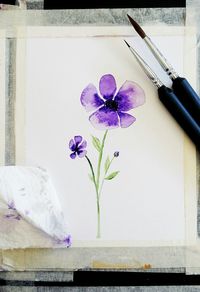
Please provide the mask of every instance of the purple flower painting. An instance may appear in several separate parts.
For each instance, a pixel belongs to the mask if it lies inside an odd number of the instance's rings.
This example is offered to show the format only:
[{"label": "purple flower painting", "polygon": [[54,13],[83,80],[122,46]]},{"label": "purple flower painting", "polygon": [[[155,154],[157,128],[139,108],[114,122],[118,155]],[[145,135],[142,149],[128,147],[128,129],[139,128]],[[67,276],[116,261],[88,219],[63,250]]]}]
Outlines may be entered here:
[{"label": "purple flower painting", "polygon": [[87,147],[87,142],[84,140],[83,140],[82,136],[74,136],[74,139],[71,139],[69,142],[69,147],[72,152],[70,155],[71,158],[74,159],[78,156],[79,158],[83,158],[87,153],[88,152],[84,149]]},{"label": "purple flower painting", "polygon": [[81,95],[81,103],[88,112],[94,112],[90,115],[89,119],[93,126],[98,129],[102,130],[109,129],[113,129],[119,127],[126,128],[135,122],[136,118],[127,112],[141,105],[145,102],[145,95],[143,89],[139,85],[134,82],[130,81],[126,81],[115,95],[117,88],[115,79],[110,73],[101,77],[99,84],[99,89],[101,96],[98,93],[97,89],[93,84],[89,84],[83,91]]},{"label": "purple flower painting", "polygon": [[101,140],[98,137],[92,136],[92,143],[98,154],[97,165],[95,170],[92,162],[87,153],[87,143],[80,134],[69,141],[69,148],[72,153],[70,154],[70,158],[74,159],[77,157],[86,159],[88,163],[90,171],[89,177],[94,186],[96,198],[97,218],[97,238],[101,238],[101,208],[100,201],[104,184],[107,181],[113,180],[119,173],[119,171],[109,171],[114,160],[119,157],[119,151],[115,151],[111,158],[108,154],[104,159],[104,152],[105,144],[108,133],[108,131],[119,127],[124,128],[130,127],[136,120],[134,116],[127,112],[145,103],[145,94],[142,88],[134,82],[130,81],[126,81],[117,92],[117,88],[115,78],[110,74],[106,74],[101,77],[99,84],[100,95],[93,84],[89,84],[82,92],[80,97],[80,101],[85,110],[90,113],[89,120],[93,127],[99,130],[106,130]]}]

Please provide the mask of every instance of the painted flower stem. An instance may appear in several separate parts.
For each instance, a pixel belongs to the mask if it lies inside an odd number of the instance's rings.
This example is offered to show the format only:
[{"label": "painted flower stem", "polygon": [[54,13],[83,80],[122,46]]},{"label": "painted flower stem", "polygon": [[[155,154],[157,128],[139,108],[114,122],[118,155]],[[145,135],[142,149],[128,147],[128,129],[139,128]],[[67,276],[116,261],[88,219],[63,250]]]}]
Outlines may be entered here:
[{"label": "painted flower stem", "polygon": [[101,168],[103,153],[105,142],[107,136],[108,130],[106,130],[103,137],[99,154],[98,164],[97,169],[97,178],[96,182],[97,192],[98,193],[97,198],[97,238],[100,238],[101,236],[101,215],[100,198],[100,182]]},{"label": "painted flower stem", "polygon": [[106,130],[102,140],[101,147],[99,154],[98,164],[97,171],[97,188],[99,192],[99,185],[100,175],[101,165],[103,153],[104,147],[105,142],[108,131],[109,130]]},{"label": "painted flower stem", "polygon": [[[94,183],[96,194],[97,212],[97,238],[100,238],[101,236],[101,217],[100,198],[100,194],[102,190],[103,185],[102,182],[100,187],[100,184],[101,168],[103,153],[105,142],[108,131],[109,130],[106,130],[103,137],[99,154],[97,170],[96,178],[95,175],[94,170],[91,162],[87,155],[85,157],[87,160],[91,171],[93,183]],[[104,178],[105,180],[105,176],[104,174]]]},{"label": "painted flower stem", "polygon": [[100,202],[98,197],[97,202],[97,236],[95,237],[100,238],[101,236],[101,218],[100,214],[101,216]]},{"label": "painted flower stem", "polygon": [[94,185],[95,187],[96,195],[97,211],[97,236],[95,237],[99,238],[101,237],[100,222],[100,207],[99,196],[98,191],[97,184],[94,171],[92,164],[90,160],[87,155],[85,157],[87,160],[90,167],[91,172],[93,180]]},{"label": "painted flower stem", "polygon": [[97,199],[98,197],[98,191],[96,181],[94,170],[91,162],[87,155],[85,155],[85,157],[87,160],[90,167],[91,172],[93,180],[93,181],[95,188]]}]

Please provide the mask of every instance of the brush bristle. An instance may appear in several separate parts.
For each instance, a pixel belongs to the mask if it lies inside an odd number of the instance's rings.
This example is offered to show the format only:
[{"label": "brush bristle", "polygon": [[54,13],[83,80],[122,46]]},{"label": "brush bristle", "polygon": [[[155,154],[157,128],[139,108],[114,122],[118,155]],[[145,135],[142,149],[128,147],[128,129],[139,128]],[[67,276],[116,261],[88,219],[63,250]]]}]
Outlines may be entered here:
[{"label": "brush bristle", "polygon": [[129,20],[136,31],[140,36],[141,38],[145,38],[146,36],[145,32],[144,32],[137,22],[134,20],[127,14],[127,16],[129,19]]}]

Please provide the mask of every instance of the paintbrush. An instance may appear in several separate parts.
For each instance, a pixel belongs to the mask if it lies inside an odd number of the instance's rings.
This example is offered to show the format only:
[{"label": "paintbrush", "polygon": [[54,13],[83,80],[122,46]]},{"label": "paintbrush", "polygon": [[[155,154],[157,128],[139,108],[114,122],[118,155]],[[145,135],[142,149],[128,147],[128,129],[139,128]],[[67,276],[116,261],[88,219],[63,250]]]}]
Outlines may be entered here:
[{"label": "paintbrush", "polygon": [[188,135],[195,144],[199,150],[200,146],[200,128],[193,118],[180,101],[174,92],[169,88],[165,86],[154,72],[148,65],[131,46],[125,41],[125,42],[136,59],[148,77],[158,89],[158,94],[159,98],[164,105],[171,114],[179,124],[182,128]]},{"label": "paintbrush", "polygon": [[139,24],[128,15],[129,20],[136,31],[145,42],[157,60],[172,80],[172,87],[174,91],[174,92],[181,102],[191,115],[199,126],[200,126],[200,99],[196,92],[194,90],[186,79],[179,76],[172,66],[166,59],[152,41],[149,36],[147,36],[143,29],[139,26]]}]

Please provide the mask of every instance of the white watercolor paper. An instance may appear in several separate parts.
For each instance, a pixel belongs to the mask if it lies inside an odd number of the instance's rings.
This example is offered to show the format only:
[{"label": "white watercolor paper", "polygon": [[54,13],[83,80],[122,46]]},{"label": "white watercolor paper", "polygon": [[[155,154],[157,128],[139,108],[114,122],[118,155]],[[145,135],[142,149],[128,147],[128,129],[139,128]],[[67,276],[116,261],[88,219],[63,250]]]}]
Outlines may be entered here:
[{"label": "white watercolor paper", "polygon": [[[184,199],[184,133],[159,101],[156,90],[147,78],[123,42],[123,37],[116,37],[56,38],[31,38],[27,40],[26,55],[26,78],[24,139],[25,143],[24,164],[30,166],[42,166],[48,170],[55,186],[66,216],[70,223],[73,240],[75,245],[79,242],[92,242],[94,246],[117,241],[130,242],[134,245],[170,245],[168,243],[183,244],[185,238]],[[84,158],[72,160],[69,157],[70,151],[68,147],[68,141],[75,135],[82,135],[89,143],[87,150],[95,165],[97,158],[96,150],[91,146],[91,134],[103,138],[103,132],[95,129],[88,120],[88,115],[80,103],[80,96],[82,91],[87,84],[92,83],[98,88],[99,79],[108,72],[115,77],[118,89],[127,79],[136,82],[144,89],[146,96],[146,104],[131,111],[137,120],[132,126],[126,129],[119,129],[110,130],[105,148],[106,153],[113,153],[118,150],[120,154],[115,163],[115,168],[121,170],[114,182],[105,183],[101,201],[101,240],[96,239],[96,227],[97,223],[95,194],[91,183],[88,178],[88,165]],[[183,72],[184,39],[182,35],[177,36],[154,37],[153,39],[164,54],[171,62],[179,73]],[[138,37],[127,37],[126,40],[145,56],[148,62],[167,85],[172,84]]]}]

